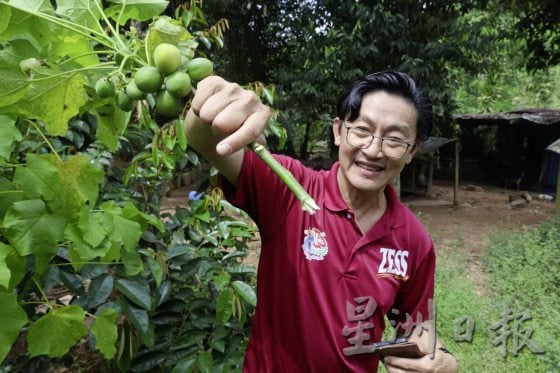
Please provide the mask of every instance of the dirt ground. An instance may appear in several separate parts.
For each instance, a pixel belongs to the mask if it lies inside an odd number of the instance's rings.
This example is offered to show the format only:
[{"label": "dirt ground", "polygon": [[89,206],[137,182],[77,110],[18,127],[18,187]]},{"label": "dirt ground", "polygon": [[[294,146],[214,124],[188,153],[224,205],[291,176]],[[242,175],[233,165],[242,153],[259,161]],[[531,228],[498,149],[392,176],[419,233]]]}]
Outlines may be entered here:
[{"label": "dirt ground", "polygon": [[[507,190],[493,186],[465,182],[461,183],[457,196],[458,206],[453,206],[453,187],[451,183],[435,181],[431,191],[426,195],[402,193],[402,201],[418,216],[432,236],[438,256],[443,254],[454,245],[465,254],[474,276],[481,272],[480,257],[488,249],[487,237],[489,233],[504,229],[520,229],[524,226],[533,226],[553,216],[555,211],[555,202],[539,198],[539,193],[529,192],[529,203],[521,197],[523,191]],[[185,187],[172,192],[170,196],[161,205],[174,210],[175,205],[184,204],[188,191]],[[259,241],[250,244],[251,250],[246,260],[248,264],[256,265],[258,261]],[[521,204],[515,208],[509,200],[516,200]]]},{"label": "dirt ground", "polygon": [[[486,278],[481,262],[481,258],[488,248],[488,235],[505,230],[518,230],[523,228],[537,225],[555,214],[555,201],[545,199],[542,194],[538,193],[510,190],[506,190],[493,186],[467,183],[461,184],[458,194],[458,205],[453,207],[453,186],[449,183],[436,182],[428,196],[409,195],[403,194],[402,200],[417,216],[423,223],[432,236],[437,256],[442,258],[449,249],[454,248],[465,256],[469,269],[469,273],[478,294],[484,294]],[[524,192],[526,197],[528,201],[521,196]],[[520,204],[515,207],[516,202]]]},{"label": "dirt ground", "polygon": [[486,250],[486,239],[488,234],[503,229],[519,229],[525,226],[533,226],[553,216],[555,211],[555,202],[544,198],[540,193],[510,190],[506,190],[493,186],[470,183],[461,183],[457,196],[458,202],[457,206],[453,206],[453,186],[449,183],[436,182],[429,194],[425,196],[403,194],[402,200],[418,217],[424,224],[433,237],[436,247],[448,248],[452,241],[461,240],[465,241],[468,252],[475,258]]}]

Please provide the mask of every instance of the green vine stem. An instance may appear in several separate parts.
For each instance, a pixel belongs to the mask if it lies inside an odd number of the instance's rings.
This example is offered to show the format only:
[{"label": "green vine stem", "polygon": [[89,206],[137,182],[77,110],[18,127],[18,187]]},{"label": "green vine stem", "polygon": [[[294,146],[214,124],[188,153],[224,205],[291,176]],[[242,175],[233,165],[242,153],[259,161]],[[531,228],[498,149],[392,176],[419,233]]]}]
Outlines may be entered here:
[{"label": "green vine stem", "polygon": [[319,207],[313,199],[298,182],[294,177],[291,172],[282,166],[263,145],[255,142],[249,144],[249,148],[257,154],[265,163],[287,186],[301,203],[302,210],[312,215],[319,211]]},{"label": "green vine stem", "polygon": [[39,127],[34,121],[27,119],[26,119],[35,129],[41,136],[47,145],[51,150],[52,154],[54,154],[62,164],[63,161],[59,155],[56,151],[51,143],[46,137]]},{"label": "green vine stem", "polygon": [[53,309],[53,307],[51,303],[46,295],[44,291],[40,285],[35,278],[32,278],[33,282],[37,288],[41,295],[45,300],[47,305],[50,309]]},{"label": "green vine stem", "polygon": [[[96,0],[94,2],[99,10],[101,14],[101,16],[106,23],[113,34],[115,38],[115,39],[122,49],[128,52],[130,52],[127,47],[122,40],[121,41],[120,35],[116,29],[113,26],[110,21],[105,14],[102,7],[100,3]],[[123,2],[123,7],[121,7],[121,13],[124,8],[124,4]],[[116,26],[117,28],[119,27],[118,22]],[[120,19],[120,15],[119,13],[119,17]]]}]

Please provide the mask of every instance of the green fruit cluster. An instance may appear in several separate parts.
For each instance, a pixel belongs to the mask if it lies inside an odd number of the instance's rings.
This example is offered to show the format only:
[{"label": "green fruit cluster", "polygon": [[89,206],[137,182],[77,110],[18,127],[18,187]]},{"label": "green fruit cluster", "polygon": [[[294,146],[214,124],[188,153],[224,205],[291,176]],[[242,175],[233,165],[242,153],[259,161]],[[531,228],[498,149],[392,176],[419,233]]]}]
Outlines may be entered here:
[{"label": "green fruit cluster", "polygon": [[154,50],[152,57],[153,65],[146,65],[136,70],[130,81],[123,83],[121,88],[117,89],[113,81],[108,78],[100,78],[95,85],[96,94],[101,98],[114,97],[116,105],[124,111],[130,111],[135,106],[135,101],[145,99],[148,95],[152,95],[156,112],[167,117],[172,117],[178,114],[182,106],[182,99],[191,93],[193,85],[213,73],[213,63],[208,59],[199,57],[188,60],[175,45],[168,43],[160,43]]}]

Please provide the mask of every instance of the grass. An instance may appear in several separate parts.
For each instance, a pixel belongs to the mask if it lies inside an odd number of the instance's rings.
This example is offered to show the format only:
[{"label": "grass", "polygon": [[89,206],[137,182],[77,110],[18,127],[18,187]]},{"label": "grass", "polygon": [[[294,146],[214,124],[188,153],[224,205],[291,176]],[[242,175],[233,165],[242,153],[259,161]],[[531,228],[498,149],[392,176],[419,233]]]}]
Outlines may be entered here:
[{"label": "grass", "polygon": [[[543,224],[537,228],[495,233],[489,237],[489,249],[484,258],[484,278],[477,278],[480,274],[472,273],[463,249],[468,243],[458,234],[452,245],[438,255],[436,281],[437,331],[444,344],[456,356],[461,372],[509,373],[524,372],[547,373],[560,371],[560,314],[558,310],[560,281],[560,221],[552,221]],[[509,328],[502,344],[498,345],[493,344],[504,329],[491,330],[491,325],[499,322],[507,309],[511,310],[509,321],[505,322]],[[471,341],[460,340],[465,337],[465,324],[456,324],[468,318],[475,323]],[[532,348],[539,347],[545,350],[545,354],[534,354],[528,345],[514,349],[515,336],[521,344],[529,339]],[[532,334],[524,339],[522,333],[527,333],[532,328]],[[385,369],[381,366],[379,371],[383,373]]]}]

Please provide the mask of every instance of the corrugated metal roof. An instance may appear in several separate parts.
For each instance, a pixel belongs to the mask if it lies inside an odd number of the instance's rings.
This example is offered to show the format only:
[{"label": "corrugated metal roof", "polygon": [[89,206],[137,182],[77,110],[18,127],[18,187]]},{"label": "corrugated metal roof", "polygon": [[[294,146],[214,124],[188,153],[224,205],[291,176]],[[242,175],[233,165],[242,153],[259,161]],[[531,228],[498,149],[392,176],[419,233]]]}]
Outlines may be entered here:
[{"label": "corrugated metal roof", "polygon": [[453,138],[433,137],[429,137],[429,138],[421,143],[420,148],[418,151],[418,155],[423,155],[431,152],[438,149],[443,146],[449,143],[451,143],[457,141],[457,139]]},{"label": "corrugated metal roof", "polygon": [[470,124],[483,125],[488,124],[492,125],[504,123],[515,124],[524,123],[528,123],[546,125],[560,125],[560,110],[550,109],[522,109],[513,111],[494,113],[462,114],[456,114],[451,117],[460,124]]},{"label": "corrugated metal roof", "polygon": [[560,139],[557,140],[548,146],[546,147],[546,151],[547,150],[560,154]]}]

